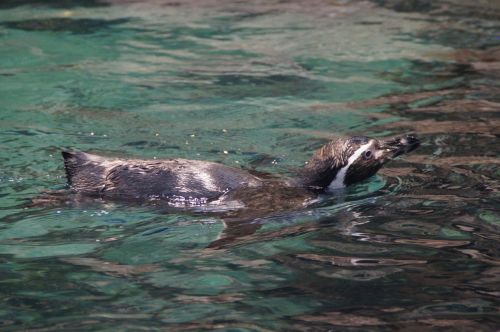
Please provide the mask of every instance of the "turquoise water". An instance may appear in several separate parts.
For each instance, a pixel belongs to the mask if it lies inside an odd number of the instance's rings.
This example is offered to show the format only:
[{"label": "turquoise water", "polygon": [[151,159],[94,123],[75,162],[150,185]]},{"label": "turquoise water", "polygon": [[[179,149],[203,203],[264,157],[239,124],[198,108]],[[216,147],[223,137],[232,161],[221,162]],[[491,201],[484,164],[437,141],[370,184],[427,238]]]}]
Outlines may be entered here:
[{"label": "turquoise water", "polygon": [[[175,1],[85,1],[1,1],[0,5],[0,330],[117,330],[320,331],[426,329],[495,331],[499,325],[500,160],[498,142],[500,123],[500,6],[493,1],[301,1],[289,2]],[[178,210],[166,212],[149,207],[108,202],[29,208],[27,204],[43,190],[64,188],[66,182],[59,150],[70,147],[112,156],[204,159],[288,176],[333,134],[359,134],[382,137],[411,131],[418,132],[424,144],[410,155],[386,166],[376,177],[348,189],[343,195],[326,197],[318,206],[259,219],[262,228],[224,250],[205,249],[223,230],[222,220],[215,214]]]}]

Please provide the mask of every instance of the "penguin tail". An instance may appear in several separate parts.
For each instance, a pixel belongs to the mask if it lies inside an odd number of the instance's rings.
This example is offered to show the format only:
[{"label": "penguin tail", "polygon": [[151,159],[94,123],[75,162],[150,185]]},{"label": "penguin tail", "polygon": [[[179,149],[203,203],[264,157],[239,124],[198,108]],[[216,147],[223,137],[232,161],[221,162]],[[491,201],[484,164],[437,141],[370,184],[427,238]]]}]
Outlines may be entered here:
[{"label": "penguin tail", "polygon": [[67,180],[69,185],[72,185],[72,180],[74,176],[78,173],[80,166],[85,163],[85,155],[83,152],[72,150],[62,150],[61,152],[64,160],[64,164]]},{"label": "penguin tail", "polygon": [[64,164],[67,180],[72,189],[81,192],[94,192],[104,184],[105,172],[105,168],[102,163],[104,162],[101,157],[74,150],[65,150],[60,151],[64,160]]}]

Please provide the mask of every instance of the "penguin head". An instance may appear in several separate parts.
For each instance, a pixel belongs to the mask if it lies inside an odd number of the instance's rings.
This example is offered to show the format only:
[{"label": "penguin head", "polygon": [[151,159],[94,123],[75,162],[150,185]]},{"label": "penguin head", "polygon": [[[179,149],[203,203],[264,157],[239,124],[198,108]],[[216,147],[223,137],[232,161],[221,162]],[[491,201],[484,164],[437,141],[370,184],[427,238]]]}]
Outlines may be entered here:
[{"label": "penguin head", "polygon": [[338,138],[327,143],[316,152],[304,168],[304,178],[307,186],[317,188],[321,190],[332,190],[339,189],[352,184],[363,180],[374,175],[382,166],[390,160],[402,154],[410,152],[419,146],[420,142],[416,136],[412,135],[406,135],[389,139],[384,141],[373,138],[358,136],[347,138]]}]

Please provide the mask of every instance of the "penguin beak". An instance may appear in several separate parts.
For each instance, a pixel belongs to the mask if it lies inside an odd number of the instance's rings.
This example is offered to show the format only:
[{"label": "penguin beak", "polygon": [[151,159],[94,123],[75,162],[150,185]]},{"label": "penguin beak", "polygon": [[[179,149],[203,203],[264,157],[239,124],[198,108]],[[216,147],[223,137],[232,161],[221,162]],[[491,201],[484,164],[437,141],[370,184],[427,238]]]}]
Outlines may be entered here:
[{"label": "penguin beak", "polygon": [[389,139],[385,141],[381,142],[381,148],[384,152],[383,153],[383,159],[392,159],[403,154],[408,153],[416,149],[420,144],[420,140],[413,134],[407,134],[409,135],[400,136]]}]

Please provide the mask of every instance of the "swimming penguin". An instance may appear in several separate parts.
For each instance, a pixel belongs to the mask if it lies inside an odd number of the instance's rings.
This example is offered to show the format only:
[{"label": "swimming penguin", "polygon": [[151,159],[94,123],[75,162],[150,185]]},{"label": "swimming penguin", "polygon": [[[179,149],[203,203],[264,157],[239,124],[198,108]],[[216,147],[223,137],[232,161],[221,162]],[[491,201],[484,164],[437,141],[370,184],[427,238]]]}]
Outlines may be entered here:
[{"label": "swimming penguin", "polygon": [[397,156],[412,151],[420,145],[419,139],[413,135],[406,135],[383,141],[362,136],[334,139],[319,149],[294,178],[286,178],[260,173],[255,173],[213,162],[181,159],[155,160],[123,159],[113,159],[77,151],[62,151],[68,182],[72,191],[79,194],[113,200],[136,201],[159,201],[175,205],[207,205],[222,204],[228,201],[239,201],[245,206],[250,197],[256,198],[260,194],[271,191],[277,205],[281,200],[283,204],[295,204],[286,197],[291,196],[312,197],[319,193],[336,190],[363,180],[373,175],[387,162]]}]

